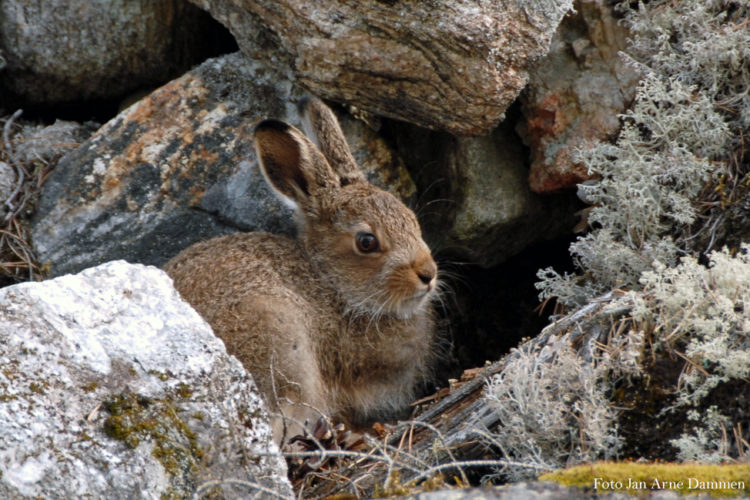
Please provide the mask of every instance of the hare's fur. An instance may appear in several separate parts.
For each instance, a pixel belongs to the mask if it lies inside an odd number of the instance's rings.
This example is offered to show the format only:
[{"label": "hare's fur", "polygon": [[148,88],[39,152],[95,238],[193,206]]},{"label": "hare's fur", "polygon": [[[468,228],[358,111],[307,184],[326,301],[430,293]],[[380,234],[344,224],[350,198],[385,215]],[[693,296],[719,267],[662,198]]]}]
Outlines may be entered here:
[{"label": "hare's fur", "polygon": [[[282,122],[267,119],[256,127],[256,149],[263,173],[271,186],[296,210],[300,236],[296,240],[266,233],[233,234],[193,245],[165,265],[181,295],[193,305],[252,374],[270,405],[299,422],[318,417],[316,410],[357,427],[397,415],[406,408],[418,383],[426,377],[432,359],[434,330],[431,303],[437,284],[437,269],[413,213],[394,196],[369,184],[356,166],[333,113],[318,99],[306,99],[300,104],[307,128],[317,143],[317,147],[297,129]],[[273,425],[277,439],[282,434],[282,420]],[[376,250],[370,248],[371,239],[360,246],[362,237],[374,237]]]}]

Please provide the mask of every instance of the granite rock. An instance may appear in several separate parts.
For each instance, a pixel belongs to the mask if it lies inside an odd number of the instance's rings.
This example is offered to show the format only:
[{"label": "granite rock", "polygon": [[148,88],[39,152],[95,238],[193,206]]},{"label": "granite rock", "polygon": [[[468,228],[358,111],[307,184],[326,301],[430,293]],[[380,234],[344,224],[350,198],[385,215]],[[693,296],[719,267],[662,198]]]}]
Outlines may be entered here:
[{"label": "granite rock", "polygon": [[[196,489],[211,481],[244,479],[288,497],[291,492],[283,460],[271,438],[265,407],[256,391],[251,377],[227,351],[200,316],[179,297],[165,273],[154,268],[117,261],[49,281],[14,285],[0,290],[0,473],[0,496],[4,498],[162,498],[170,496],[190,497]],[[226,485],[224,496],[249,495],[253,490]]]}]

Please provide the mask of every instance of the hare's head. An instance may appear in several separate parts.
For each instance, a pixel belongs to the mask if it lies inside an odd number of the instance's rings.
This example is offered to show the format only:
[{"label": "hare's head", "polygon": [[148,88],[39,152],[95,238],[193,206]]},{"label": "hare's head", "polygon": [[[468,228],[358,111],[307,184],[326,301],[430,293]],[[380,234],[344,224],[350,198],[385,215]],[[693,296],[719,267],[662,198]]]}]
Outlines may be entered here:
[{"label": "hare's head", "polygon": [[296,210],[301,239],[309,256],[322,276],[335,288],[351,313],[378,316],[410,317],[428,304],[437,287],[437,268],[429,250],[421,236],[421,230],[413,212],[394,196],[370,184],[357,166],[333,113],[321,100],[308,98],[299,102],[305,128],[315,143],[294,127],[278,120],[265,120],[255,127],[255,143],[262,170],[267,181],[282,198]]}]

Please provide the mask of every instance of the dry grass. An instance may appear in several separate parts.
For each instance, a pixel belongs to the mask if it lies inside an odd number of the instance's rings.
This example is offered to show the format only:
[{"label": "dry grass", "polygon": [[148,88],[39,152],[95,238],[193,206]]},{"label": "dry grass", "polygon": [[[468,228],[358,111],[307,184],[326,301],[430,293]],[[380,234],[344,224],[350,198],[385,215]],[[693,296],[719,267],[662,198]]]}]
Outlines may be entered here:
[{"label": "dry grass", "polygon": [[2,202],[2,217],[0,221],[0,285],[7,285],[22,281],[39,279],[43,274],[29,241],[29,236],[25,221],[31,202],[35,197],[49,170],[48,165],[29,165],[19,160],[15,154],[15,143],[16,133],[20,127],[17,123],[22,111],[20,109],[11,115],[2,118],[3,126],[2,144],[0,144],[0,159],[12,168],[15,174],[15,182],[9,195]]},{"label": "dry grass", "polygon": [[38,125],[22,121],[22,111],[18,110],[11,114],[0,117],[0,128],[2,135],[0,142],[0,160],[5,188],[0,190],[0,287],[24,281],[41,279],[45,273],[44,266],[39,262],[30,242],[28,222],[33,213],[41,189],[47,177],[64,154],[77,147],[90,133],[89,126],[70,122],[58,122],[50,126]]}]

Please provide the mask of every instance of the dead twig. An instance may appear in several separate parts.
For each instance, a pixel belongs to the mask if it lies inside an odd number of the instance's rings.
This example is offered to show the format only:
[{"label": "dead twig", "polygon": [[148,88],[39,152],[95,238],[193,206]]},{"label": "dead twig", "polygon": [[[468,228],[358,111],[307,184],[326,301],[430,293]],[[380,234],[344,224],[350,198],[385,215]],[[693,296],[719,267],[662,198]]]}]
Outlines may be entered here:
[{"label": "dead twig", "polygon": [[19,108],[11,117],[7,119],[3,129],[3,139],[5,149],[9,162],[16,172],[16,184],[14,189],[9,196],[4,202],[4,205],[8,211],[4,219],[5,224],[18,213],[20,205],[14,206],[13,203],[14,198],[20,193],[23,188],[25,180],[25,170],[21,164],[15,158],[13,145],[10,139],[10,132],[13,122],[24,112]]}]

